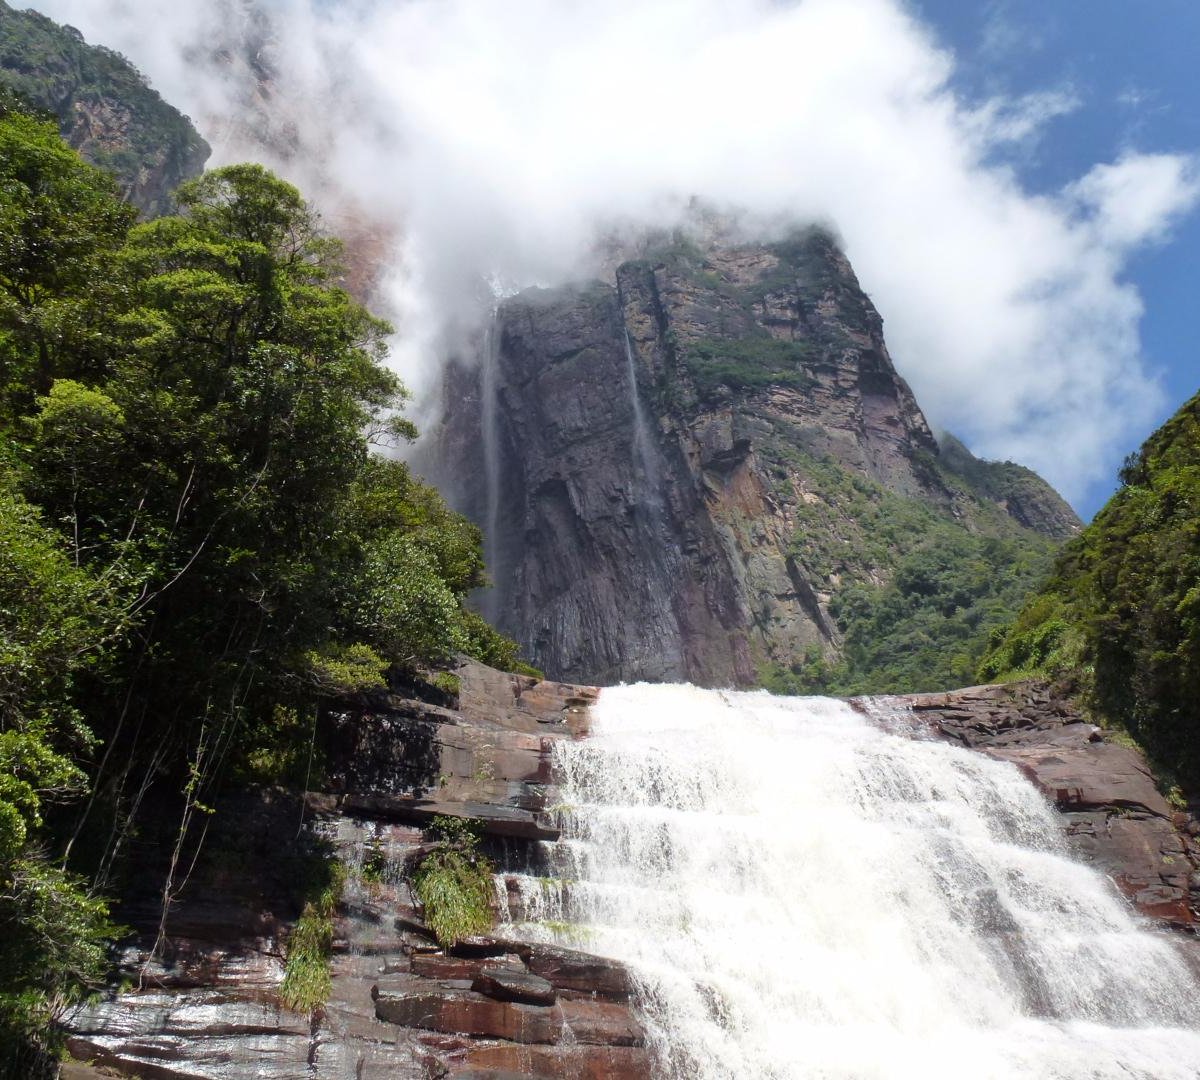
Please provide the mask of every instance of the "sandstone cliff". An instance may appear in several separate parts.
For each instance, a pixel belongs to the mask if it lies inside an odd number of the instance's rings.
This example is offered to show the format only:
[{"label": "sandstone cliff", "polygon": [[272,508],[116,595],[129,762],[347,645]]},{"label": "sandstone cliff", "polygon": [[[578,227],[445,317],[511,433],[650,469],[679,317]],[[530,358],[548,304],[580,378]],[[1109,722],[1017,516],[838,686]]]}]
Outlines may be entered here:
[{"label": "sandstone cliff", "polygon": [[756,685],[778,673],[835,664],[843,657],[849,617],[838,607],[852,589],[879,591],[893,579],[902,558],[935,526],[963,537],[998,537],[1011,546],[993,557],[1001,564],[1018,550],[1044,554],[1079,525],[1074,513],[1042,480],[1015,465],[980,462],[953,439],[940,444],[886,351],[880,318],[830,234],[809,229],[776,244],[714,244],[702,249],[681,236],[619,266],[612,281],[523,293],[501,304],[479,363],[456,366],[447,379],[448,418],[432,440],[427,469],[485,530],[495,588],[483,601],[486,613],[523,644],[531,660],[555,677],[598,682],[681,679],[707,685]]},{"label": "sandstone cliff", "polygon": [[171,192],[183,181],[199,175],[211,150],[187,118],[163,100],[125,58],[106,48],[88,45],[75,28],[60,26],[37,12],[15,10],[0,0],[0,85],[14,89],[29,102],[57,116],[63,137],[89,161],[112,172],[121,184],[125,198],[150,218],[171,211]]}]

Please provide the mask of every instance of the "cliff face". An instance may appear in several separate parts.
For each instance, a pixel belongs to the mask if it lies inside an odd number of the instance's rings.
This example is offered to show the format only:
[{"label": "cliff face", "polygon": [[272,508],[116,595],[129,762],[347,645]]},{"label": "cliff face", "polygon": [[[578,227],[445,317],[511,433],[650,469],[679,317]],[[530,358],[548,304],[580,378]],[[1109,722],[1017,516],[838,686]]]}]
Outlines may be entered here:
[{"label": "cliff face", "polygon": [[211,150],[187,118],[163,100],[125,58],[103,47],[89,46],[75,28],[60,26],[34,11],[16,11],[0,0],[0,86],[10,87],[34,105],[57,116],[63,137],[90,162],[115,174],[126,198],[148,218],[170,212],[172,190],[185,180],[199,175]]},{"label": "cliff face", "polygon": [[777,244],[698,247],[680,239],[619,267],[612,282],[524,293],[501,304],[480,364],[453,369],[447,384],[448,416],[433,442],[431,471],[486,531],[495,586],[484,611],[524,645],[532,661],[555,677],[595,681],[682,679],[705,685],[755,685],[782,667],[839,661],[844,633],[830,608],[849,586],[882,588],[891,580],[908,539],[882,540],[873,524],[893,502],[964,534],[1023,539],[1040,551],[1079,526],[1068,506],[1028,470],[976,461],[959,443],[943,454],[911,392],[888,358],[879,317],[832,238],[812,229]]}]

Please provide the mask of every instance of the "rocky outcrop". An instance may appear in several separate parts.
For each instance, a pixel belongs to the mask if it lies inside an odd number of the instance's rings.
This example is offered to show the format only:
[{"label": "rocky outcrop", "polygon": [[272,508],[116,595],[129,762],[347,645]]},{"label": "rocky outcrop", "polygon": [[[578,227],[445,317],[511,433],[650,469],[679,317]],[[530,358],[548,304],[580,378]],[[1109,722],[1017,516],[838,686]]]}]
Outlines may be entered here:
[{"label": "rocky outcrop", "polygon": [[1040,682],[976,687],[944,694],[914,695],[894,700],[909,706],[916,728],[1015,764],[1061,812],[1073,852],[1108,875],[1141,912],[1179,928],[1192,928],[1200,917],[1200,824],[1192,814],[1173,808],[1163,796],[1144,757],[1137,749],[1113,741],[1099,728],[1087,721],[1070,700]]},{"label": "rocky outcrop", "polygon": [[88,45],[75,28],[60,26],[35,11],[17,11],[0,0],[0,84],[13,88],[33,104],[57,116],[63,137],[89,161],[115,174],[126,198],[148,218],[171,212],[171,193],[183,181],[199,175],[211,151],[187,118],[165,102],[125,58],[103,47]]},{"label": "rocky outcrop", "polygon": [[612,282],[522,293],[502,304],[478,365],[457,366],[447,378],[447,419],[431,440],[422,468],[484,529],[495,590],[483,598],[486,612],[523,645],[532,661],[556,678],[596,681],[686,680],[703,685],[758,685],[764,669],[807,655],[835,661],[842,641],[829,604],[849,584],[886,582],[896,562],[850,502],[888,497],[917,500],[963,532],[1023,536],[1032,546],[1069,534],[1079,523],[1064,502],[1028,471],[978,462],[958,444],[945,459],[915,399],[889,358],[879,317],[831,236],[812,229],[778,244],[718,244],[702,250],[681,239],[619,266]]},{"label": "rocky outcrop", "polygon": [[[558,836],[544,812],[557,798],[548,765],[553,741],[583,735],[595,688],[551,683],[466,663],[457,671],[458,691],[442,706],[405,695],[403,687],[332,716],[328,742],[331,789],[307,797],[304,808],[287,799],[259,796],[222,807],[207,859],[161,926],[153,896],[121,913],[139,931],[122,958],[132,988],[81,1009],[70,1019],[69,1049],[79,1059],[137,1076],[159,1078],[369,1080],[462,1076],[649,1078],[651,1065],[639,1022],[631,1008],[632,979],[620,964],[570,949],[493,937],[470,938],[451,949],[439,948],[407,886],[404,867],[427,849],[421,827],[437,814],[481,821],[490,853],[498,864],[526,869],[537,860],[536,839]],[[309,821],[312,842],[350,868],[338,915],[330,1000],[310,1016],[291,1012],[279,1003],[286,941],[297,912],[281,877],[303,871],[304,860],[282,855],[302,818]]]}]

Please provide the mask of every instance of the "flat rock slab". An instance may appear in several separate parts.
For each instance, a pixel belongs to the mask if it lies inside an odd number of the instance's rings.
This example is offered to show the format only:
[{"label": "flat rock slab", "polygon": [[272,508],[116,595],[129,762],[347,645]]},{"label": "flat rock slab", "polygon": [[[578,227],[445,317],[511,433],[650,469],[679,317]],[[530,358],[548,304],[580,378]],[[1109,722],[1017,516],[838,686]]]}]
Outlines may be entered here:
[{"label": "flat rock slab", "polygon": [[464,1071],[457,1071],[450,1074],[452,1080],[552,1080],[547,1074],[541,1073],[536,1074],[526,1071],[516,1071],[505,1069],[477,1068],[471,1068]]},{"label": "flat rock slab", "polygon": [[651,1055],[642,1047],[581,1046],[500,1046],[472,1048],[467,1055],[468,1066],[501,1069],[526,1077],[545,1077],[553,1080],[652,1080]]},{"label": "flat rock slab", "polygon": [[554,986],[545,979],[535,974],[499,968],[484,969],[475,977],[471,987],[474,991],[499,1000],[524,1003],[549,1007],[555,1003],[557,996]]},{"label": "flat rock slab", "polygon": [[644,1035],[627,1008],[617,1004],[583,1001],[560,1001],[549,1007],[495,1000],[477,992],[447,989],[439,991],[402,984],[392,986],[378,983],[372,990],[376,1016],[387,1023],[451,1034],[500,1039],[520,1044],[554,1044],[565,1042],[577,1044],[611,1046],[641,1046]]},{"label": "flat rock slab", "polygon": [[984,751],[990,756],[1016,764],[1038,788],[1064,810],[1082,810],[1099,807],[1138,808],[1169,821],[1171,817],[1171,808],[1158,790],[1154,779],[1140,754],[1129,748],[1108,743],[1094,743],[1083,747],[1035,747],[989,748]]},{"label": "flat rock slab", "polygon": [[543,978],[557,989],[591,993],[619,1001],[628,1000],[632,993],[632,982],[628,969],[618,962],[567,948],[538,944],[530,947],[525,957],[530,972]]}]

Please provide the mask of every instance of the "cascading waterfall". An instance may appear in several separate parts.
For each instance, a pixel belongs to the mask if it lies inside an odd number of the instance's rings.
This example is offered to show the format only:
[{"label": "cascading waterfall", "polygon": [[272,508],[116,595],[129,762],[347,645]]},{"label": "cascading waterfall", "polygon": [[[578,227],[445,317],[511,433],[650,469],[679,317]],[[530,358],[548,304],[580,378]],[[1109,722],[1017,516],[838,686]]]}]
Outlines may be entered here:
[{"label": "cascading waterfall", "polygon": [[628,962],[637,975],[640,1009],[664,1076],[683,1078],[961,1079],[1102,1080],[1195,1080],[1200,1074],[1198,987],[1171,938],[1139,921],[1105,878],[1068,857],[1054,812],[1013,765],[905,732],[903,713],[882,725],[835,701],[638,684],[603,691],[589,740],[558,743],[564,839],[546,850],[554,877],[521,881],[513,933],[563,942]]}]

